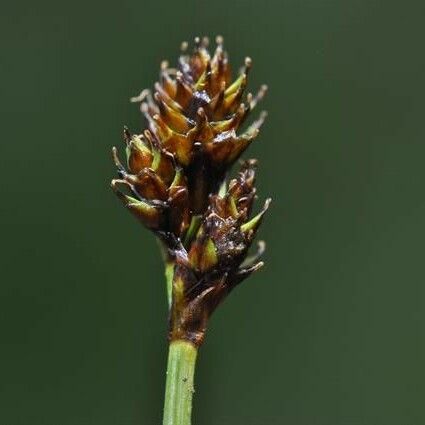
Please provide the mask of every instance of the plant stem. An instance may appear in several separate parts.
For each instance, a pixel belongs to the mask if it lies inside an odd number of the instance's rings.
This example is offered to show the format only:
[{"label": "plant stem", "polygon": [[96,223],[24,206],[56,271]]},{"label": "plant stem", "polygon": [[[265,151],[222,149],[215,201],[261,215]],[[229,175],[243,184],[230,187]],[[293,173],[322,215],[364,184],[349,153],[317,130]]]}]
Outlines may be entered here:
[{"label": "plant stem", "polygon": [[163,425],[191,425],[192,398],[194,391],[194,376],[197,353],[197,347],[191,342],[180,340],[170,342],[167,370],[164,411]]},{"label": "plant stem", "polygon": [[167,300],[169,309],[171,308],[172,298],[172,290],[174,271],[174,263],[171,261],[167,261],[165,264],[165,270],[166,286]]}]

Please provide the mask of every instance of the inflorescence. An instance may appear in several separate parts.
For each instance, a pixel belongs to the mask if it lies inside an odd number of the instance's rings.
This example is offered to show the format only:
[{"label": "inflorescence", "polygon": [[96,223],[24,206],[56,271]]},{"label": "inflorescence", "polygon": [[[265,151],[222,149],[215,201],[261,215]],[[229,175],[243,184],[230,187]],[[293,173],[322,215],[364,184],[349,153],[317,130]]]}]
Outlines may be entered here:
[{"label": "inflorescence", "polygon": [[216,307],[235,286],[264,264],[259,259],[264,250],[265,242],[259,242],[256,255],[248,256],[248,251],[270,202],[268,198],[259,214],[252,216],[252,207],[256,197],[255,180],[256,160],[243,161],[236,177],[227,182],[229,170],[258,134],[266,116],[265,111],[242,133],[238,134],[249,114],[266,93],[267,87],[263,85],[256,95],[244,94],[252,61],[247,57],[239,75],[232,83],[227,54],[224,50],[222,37],[217,37],[215,52],[211,55],[208,49],[208,38],[195,38],[193,52],[188,54],[188,44],[183,42],[177,68],[170,68],[166,60],[161,64],[160,81],[155,84],[154,95],[147,89],[131,101],[140,102],[140,108],[147,122],[147,129],[140,134],[133,134],[125,127],[124,132],[127,162],[125,167],[119,159],[117,149],[113,147],[113,156],[120,178],[112,180],[112,188],[128,209],[148,228],[156,234],[164,248],[167,259],[173,268],[170,314],[170,340],[188,340],[198,345],[202,342],[209,317]]}]

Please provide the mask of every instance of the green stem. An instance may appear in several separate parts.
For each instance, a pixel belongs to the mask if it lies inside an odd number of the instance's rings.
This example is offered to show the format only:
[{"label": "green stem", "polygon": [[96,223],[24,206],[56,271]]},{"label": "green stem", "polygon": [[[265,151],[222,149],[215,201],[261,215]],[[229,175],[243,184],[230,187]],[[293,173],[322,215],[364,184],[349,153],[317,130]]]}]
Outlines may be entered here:
[{"label": "green stem", "polygon": [[168,360],[165,397],[163,425],[191,425],[192,398],[194,391],[194,376],[197,353],[197,347],[190,342],[181,340],[170,342]]},{"label": "green stem", "polygon": [[169,309],[171,309],[172,297],[172,289],[174,273],[174,262],[168,260],[165,264],[165,272],[166,284],[167,300]]}]

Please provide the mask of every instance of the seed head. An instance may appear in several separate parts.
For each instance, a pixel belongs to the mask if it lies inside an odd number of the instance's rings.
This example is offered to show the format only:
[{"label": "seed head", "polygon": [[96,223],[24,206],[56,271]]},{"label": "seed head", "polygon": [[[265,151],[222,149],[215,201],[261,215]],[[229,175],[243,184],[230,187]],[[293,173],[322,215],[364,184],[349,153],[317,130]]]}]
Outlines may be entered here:
[{"label": "seed head", "polygon": [[140,109],[146,120],[147,127],[142,134],[132,134],[124,128],[127,161],[126,168],[119,160],[116,148],[113,148],[113,158],[118,170],[119,178],[112,181],[112,187],[124,204],[144,225],[155,233],[164,245],[168,258],[174,265],[170,322],[170,339],[187,339],[198,345],[202,342],[208,318],[216,307],[236,285],[263,265],[258,259],[264,250],[264,242],[259,243],[258,253],[248,260],[246,256],[271,200],[267,200],[262,210],[252,217],[251,213],[256,196],[255,181],[256,160],[241,162],[240,173],[226,185],[226,177],[232,166],[258,134],[266,116],[264,111],[244,131],[240,131],[248,116],[265,94],[267,87],[263,85],[255,96],[250,93],[243,98],[252,61],[248,56],[239,74],[233,82],[227,54],[223,48],[223,37],[217,37],[214,54],[208,51],[209,39],[196,37],[192,53],[187,42],[182,43],[177,68],[170,68],[167,61],[161,62],[159,82],[154,85],[154,93],[144,90],[131,101],[140,103]]}]

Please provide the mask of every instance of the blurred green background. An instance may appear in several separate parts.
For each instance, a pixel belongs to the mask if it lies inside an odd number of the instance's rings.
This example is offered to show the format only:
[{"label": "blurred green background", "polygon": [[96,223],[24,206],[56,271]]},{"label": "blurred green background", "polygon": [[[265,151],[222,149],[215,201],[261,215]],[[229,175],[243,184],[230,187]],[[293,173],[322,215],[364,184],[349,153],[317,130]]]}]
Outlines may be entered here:
[{"label": "blurred green background", "polygon": [[198,35],[223,35],[235,70],[248,54],[255,62],[249,86],[253,91],[266,81],[271,89],[262,106],[270,112],[267,124],[247,155],[259,158],[259,200],[272,195],[274,202],[260,234],[268,242],[267,267],[237,290],[213,317],[197,370],[194,425],[424,425],[424,257],[425,211],[424,184],[425,7],[423,2],[359,0],[201,1],[148,2],[139,0],[57,2],[24,0],[3,5],[1,20],[1,192],[2,241],[1,270],[0,424],[5,425],[146,425],[161,423],[166,353],[166,307],[162,265],[155,241],[125,210],[111,192],[108,181],[116,174],[109,155],[112,144],[120,146],[123,123],[136,132],[143,124],[137,108],[128,99],[156,81],[161,59],[176,60],[180,42]]}]

